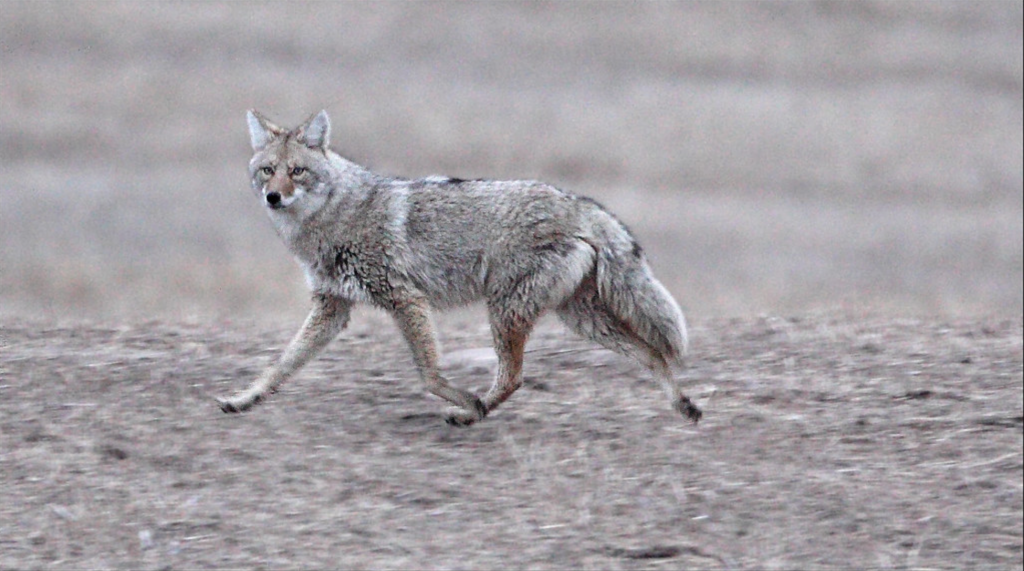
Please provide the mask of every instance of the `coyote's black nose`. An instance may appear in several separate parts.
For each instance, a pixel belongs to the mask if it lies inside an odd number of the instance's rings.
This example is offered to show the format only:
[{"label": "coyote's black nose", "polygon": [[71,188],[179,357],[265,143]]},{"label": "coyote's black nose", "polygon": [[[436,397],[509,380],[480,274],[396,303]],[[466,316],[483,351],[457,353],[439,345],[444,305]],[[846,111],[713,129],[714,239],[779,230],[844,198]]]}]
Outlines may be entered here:
[{"label": "coyote's black nose", "polygon": [[266,195],[266,201],[269,205],[274,206],[278,205],[281,201],[281,197],[280,193],[276,192],[271,192]]}]

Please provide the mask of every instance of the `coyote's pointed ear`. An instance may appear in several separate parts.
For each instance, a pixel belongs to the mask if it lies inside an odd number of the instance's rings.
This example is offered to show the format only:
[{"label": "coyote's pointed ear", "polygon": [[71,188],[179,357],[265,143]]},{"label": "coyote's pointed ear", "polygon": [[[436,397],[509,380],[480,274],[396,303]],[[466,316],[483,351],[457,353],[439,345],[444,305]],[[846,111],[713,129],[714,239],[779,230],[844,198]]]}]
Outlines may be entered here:
[{"label": "coyote's pointed ear", "polygon": [[308,147],[312,149],[326,149],[329,143],[330,127],[330,120],[325,109],[317,114],[306,122],[300,129],[299,139]]},{"label": "coyote's pointed ear", "polygon": [[284,133],[283,129],[273,124],[260,114],[254,110],[247,111],[247,120],[250,133],[251,144],[254,151],[258,151],[264,149],[275,137]]}]

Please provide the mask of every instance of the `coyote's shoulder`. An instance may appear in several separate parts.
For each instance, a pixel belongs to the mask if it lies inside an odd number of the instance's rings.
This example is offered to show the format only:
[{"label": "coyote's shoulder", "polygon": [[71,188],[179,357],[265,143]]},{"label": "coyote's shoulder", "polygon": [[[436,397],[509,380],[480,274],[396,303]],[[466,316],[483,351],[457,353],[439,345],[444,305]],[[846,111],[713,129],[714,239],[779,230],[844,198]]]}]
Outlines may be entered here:
[{"label": "coyote's shoulder", "polygon": [[[448,419],[460,425],[478,420],[502,403],[520,384],[523,347],[535,321],[546,311],[555,311],[572,330],[644,363],[664,382],[677,409],[696,421],[701,412],[672,383],[669,365],[682,359],[686,344],[685,321],[676,303],[650,271],[642,250],[626,227],[597,203],[537,181],[466,180],[437,176],[413,180],[381,176],[338,155],[329,149],[330,120],[323,111],[296,129],[284,130],[252,111],[248,117],[254,155],[249,165],[253,188],[262,199],[274,226],[304,269],[316,303],[312,313],[280,363],[244,392],[221,403],[225,410],[243,410],[264,397],[343,328],[352,303],[369,303],[391,312],[412,347],[420,373],[429,390],[460,407]],[[437,369],[436,344],[428,309],[462,305],[478,300],[486,303],[501,367],[493,387],[482,400],[447,383]]]}]

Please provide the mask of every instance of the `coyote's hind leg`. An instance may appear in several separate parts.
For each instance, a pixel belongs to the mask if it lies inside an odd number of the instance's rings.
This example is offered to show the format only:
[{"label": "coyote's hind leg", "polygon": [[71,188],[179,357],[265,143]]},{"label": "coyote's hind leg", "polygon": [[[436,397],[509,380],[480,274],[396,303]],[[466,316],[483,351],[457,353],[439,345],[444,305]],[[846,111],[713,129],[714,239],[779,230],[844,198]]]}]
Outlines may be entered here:
[{"label": "coyote's hind leg", "polygon": [[492,386],[482,399],[489,412],[499,406],[521,387],[524,350],[530,328],[526,326],[504,328],[492,322],[492,326],[495,351],[498,357],[498,370]]},{"label": "coyote's hind leg", "polygon": [[523,384],[522,373],[525,344],[537,320],[547,311],[557,307],[578,288],[583,277],[593,266],[593,249],[578,240],[565,238],[542,245],[540,257],[533,251],[530,256],[522,257],[507,264],[504,273],[495,277],[490,287],[487,304],[494,346],[498,359],[498,370],[492,385],[483,399],[488,411],[492,411],[508,399]]}]

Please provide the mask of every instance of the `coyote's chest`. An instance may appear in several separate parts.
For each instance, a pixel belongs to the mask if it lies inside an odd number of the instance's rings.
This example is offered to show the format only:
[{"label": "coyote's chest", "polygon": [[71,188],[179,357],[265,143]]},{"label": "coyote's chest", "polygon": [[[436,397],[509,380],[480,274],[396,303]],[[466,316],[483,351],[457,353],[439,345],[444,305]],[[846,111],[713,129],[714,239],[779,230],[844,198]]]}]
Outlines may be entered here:
[{"label": "coyote's chest", "polygon": [[300,260],[305,267],[310,288],[315,292],[330,294],[357,302],[368,303],[388,309],[392,303],[394,286],[394,273],[382,251],[367,244],[351,241],[342,242],[321,244],[316,250],[315,255]]},{"label": "coyote's chest", "polygon": [[402,281],[393,256],[389,252],[395,244],[394,232],[388,227],[388,218],[370,208],[374,203],[372,199],[365,198],[342,203],[335,201],[305,219],[272,215],[279,234],[305,271],[308,286],[313,292],[327,294],[388,309],[394,304],[394,290]]}]

